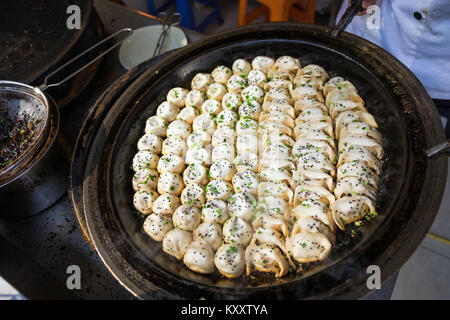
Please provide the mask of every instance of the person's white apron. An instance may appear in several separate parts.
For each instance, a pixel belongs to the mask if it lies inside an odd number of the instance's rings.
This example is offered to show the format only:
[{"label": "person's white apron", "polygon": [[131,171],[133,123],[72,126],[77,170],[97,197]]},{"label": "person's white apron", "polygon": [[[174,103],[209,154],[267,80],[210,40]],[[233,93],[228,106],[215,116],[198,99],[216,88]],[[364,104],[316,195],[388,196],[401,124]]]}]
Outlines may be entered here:
[{"label": "person's white apron", "polygon": [[[425,87],[432,98],[450,100],[450,0],[423,0],[419,1],[407,0],[378,0],[381,21],[380,29],[369,30],[367,23],[369,14],[355,17],[345,30],[373,42],[382,47],[404,63],[419,79]],[[347,7],[347,1],[345,1],[337,17],[338,21]],[[368,22],[373,22],[373,18]]]}]

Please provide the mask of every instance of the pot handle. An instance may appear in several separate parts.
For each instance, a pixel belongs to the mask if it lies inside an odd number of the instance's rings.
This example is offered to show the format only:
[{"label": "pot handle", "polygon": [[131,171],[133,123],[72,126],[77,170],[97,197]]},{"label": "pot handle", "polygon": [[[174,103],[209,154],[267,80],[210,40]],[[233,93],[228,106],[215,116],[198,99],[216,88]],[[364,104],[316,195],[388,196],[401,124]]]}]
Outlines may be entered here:
[{"label": "pot handle", "polygon": [[109,52],[115,48],[129,37],[125,37],[107,49],[89,62],[66,77],[60,81],[55,83],[47,84],[49,78],[57,73],[66,67],[79,58],[97,47],[105,42],[118,35],[124,32],[130,33],[134,31],[130,28],[122,28],[89,48],[76,56],[52,72],[45,77],[44,83],[39,86],[39,89],[43,91],[50,87],[58,86],[70,79],[77,74],[95,62]]},{"label": "pot handle", "polygon": [[426,156],[429,158],[439,156],[445,153],[449,156],[450,156],[450,139],[448,139],[448,140],[433,147],[425,151]]},{"label": "pot handle", "polygon": [[331,36],[332,38],[336,39],[341,31],[345,29],[347,26],[352,20],[356,14],[362,10],[363,10],[362,4],[362,0],[351,0],[349,5],[345,12],[333,30],[332,29]]}]

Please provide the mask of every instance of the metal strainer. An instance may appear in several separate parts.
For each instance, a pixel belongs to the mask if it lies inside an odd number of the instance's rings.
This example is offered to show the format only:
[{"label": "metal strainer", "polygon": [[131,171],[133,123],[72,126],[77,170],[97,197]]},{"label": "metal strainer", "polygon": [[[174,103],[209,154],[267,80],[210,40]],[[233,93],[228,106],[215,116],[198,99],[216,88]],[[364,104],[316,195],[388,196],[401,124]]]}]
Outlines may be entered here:
[{"label": "metal strainer", "polygon": [[43,83],[36,87],[31,86],[23,83],[5,80],[0,80],[0,115],[2,115],[0,121],[0,127],[4,121],[15,121],[26,118],[33,123],[34,127],[32,133],[31,140],[18,156],[13,159],[0,169],[0,186],[6,183],[12,177],[11,173],[16,168],[30,160],[37,152],[48,134],[49,128],[49,119],[50,115],[49,101],[44,93],[47,88],[58,86],[70,79],[80,72],[88,67],[99,59],[122,43],[126,38],[122,39],[104,51],[91,61],[59,81],[52,83],[48,83],[48,79],[65,68],[84,55],[114,37],[124,32],[131,33],[133,29],[127,28],[123,28],[89,48],[61,66],[46,76]]}]

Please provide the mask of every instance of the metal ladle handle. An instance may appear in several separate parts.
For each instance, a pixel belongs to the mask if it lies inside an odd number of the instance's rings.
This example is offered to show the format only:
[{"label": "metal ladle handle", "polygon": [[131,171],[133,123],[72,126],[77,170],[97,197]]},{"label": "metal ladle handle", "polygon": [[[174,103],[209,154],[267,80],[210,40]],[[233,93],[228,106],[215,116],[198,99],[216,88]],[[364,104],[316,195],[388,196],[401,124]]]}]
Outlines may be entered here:
[{"label": "metal ladle handle", "polygon": [[450,156],[450,139],[448,139],[448,140],[433,147],[425,151],[426,156],[429,158],[435,157],[441,155],[445,153]]},{"label": "metal ladle handle", "polygon": [[93,59],[82,67],[78,69],[58,82],[47,84],[49,78],[57,73],[81,57],[112,38],[124,32],[132,33],[134,31],[130,28],[123,28],[102,40],[81,53],[76,56],[52,72],[46,76],[43,83],[38,88],[43,91],[50,87],[58,86],[70,79],[91,65],[106,54],[121,44],[125,40],[128,38],[127,36],[107,49],[102,53]]},{"label": "metal ladle handle", "polygon": [[362,4],[362,0],[351,0],[350,4],[334,29],[332,30],[331,35],[332,38],[336,39],[340,32],[346,28],[348,24],[352,21],[355,15],[362,10],[363,10]]}]

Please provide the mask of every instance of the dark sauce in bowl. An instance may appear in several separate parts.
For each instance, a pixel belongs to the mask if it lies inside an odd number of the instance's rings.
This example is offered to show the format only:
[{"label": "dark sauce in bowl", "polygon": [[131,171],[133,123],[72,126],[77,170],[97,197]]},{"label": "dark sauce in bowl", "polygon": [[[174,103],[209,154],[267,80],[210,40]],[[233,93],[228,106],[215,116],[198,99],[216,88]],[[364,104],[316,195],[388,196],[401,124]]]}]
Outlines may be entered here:
[{"label": "dark sauce in bowl", "polygon": [[6,111],[0,112],[0,170],[13,163],[17,158],[21,156],[28,147],[33,143],[33,139],[37,123],[26,114],[20,117],[11,117]]}]

